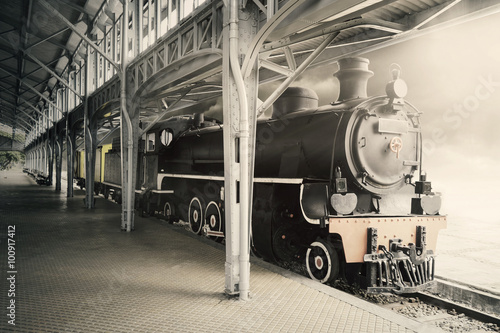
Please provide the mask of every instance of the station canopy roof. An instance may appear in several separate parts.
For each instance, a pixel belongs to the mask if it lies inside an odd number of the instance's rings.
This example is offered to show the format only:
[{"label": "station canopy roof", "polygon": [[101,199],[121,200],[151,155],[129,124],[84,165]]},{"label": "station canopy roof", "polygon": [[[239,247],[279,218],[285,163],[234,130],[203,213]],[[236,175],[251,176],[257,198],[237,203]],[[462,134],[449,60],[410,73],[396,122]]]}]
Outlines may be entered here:
[{"label": "station canopy roof", "polygon": [[[0,124],[28,132],[40,117],[40,110],[50,101],[58,87],[63,87],[58,78],[65,78],[68,72],[85,54],[85,43],[77,32],[91,35],[111,24],[122,14],[122,4],[120,0],[9,0],[4,2],[0,11]],[[285,63],[289,51],[297,57],[311,52],[324,38],[324,34],[342,29],[320,61],[334,61],[343,55],[352,54],[396,43],[437,24],[457,22],[474,16],[485,15],[499,10],[498,1],[488,0],[483,1],[465,0],[446,1],[442,0],[341,0],[335,1],[287,0],[277,2],[280,9],[290,2],[302,2],[299,7],[265,36],[259,54],[266,53],[266,59],[278,65]],[[179,7],[190,1],[190,8],[210,2],[199,0],[149,0],[151,2],[160,1],[161,11],[167,10],[168,3],[175,1]],[[255,2],[262,9],[267,8],[267,0],[246,0],[241,3]],[[43,3],[47,3],[63,15],[67,22],[56,16]],[[276,71],[261,74],[261,80],[271,79],[276,76]],[[263,11],[263,27],[267,19]],[[287,52],[283,51],[283,45],[287,45]],[[146,7],[148,0],[141,0]]]}]

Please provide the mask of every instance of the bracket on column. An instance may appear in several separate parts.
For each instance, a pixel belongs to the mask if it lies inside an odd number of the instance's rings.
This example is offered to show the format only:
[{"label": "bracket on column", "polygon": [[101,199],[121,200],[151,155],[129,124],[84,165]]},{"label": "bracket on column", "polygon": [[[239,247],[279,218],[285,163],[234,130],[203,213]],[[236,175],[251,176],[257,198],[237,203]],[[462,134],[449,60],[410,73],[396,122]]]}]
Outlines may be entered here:
[{"label": "bracket on column", "polygon": [[192,89],[188,89],[181,93],[180,97],[179,97],[172,103],[171,103],[169,107],[166,102],[165,102],[163,98],[161,99],[167,110],[164,112],[158,115],[152,122],[148,124],[148,126],[139,133],[139,137],[140,137],[150,129],[157,123],[164,118],[167,114],[171,113],[168,109],[173,107],[174,106],[184,98],[191,90]]}]

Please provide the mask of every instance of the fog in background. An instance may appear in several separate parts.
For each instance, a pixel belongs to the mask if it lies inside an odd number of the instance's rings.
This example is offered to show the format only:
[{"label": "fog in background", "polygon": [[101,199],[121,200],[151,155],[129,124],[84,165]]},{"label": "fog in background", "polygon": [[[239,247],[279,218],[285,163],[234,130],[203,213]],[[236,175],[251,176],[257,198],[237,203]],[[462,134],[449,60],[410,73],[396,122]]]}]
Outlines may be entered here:
[{"label": "fog in background", "polygon": [[[443,213],[464,218],[497,224],[500,220],[496,205],[500,204],[500,56],[500,15],[496,14],[433,33],[393,46],[362,55],[370,60],[370,68],[375,74],[368,82],[368,96],[385,94],[385,84],[391,80],[390,67],[393,62],[402,67],[402,77],[410,88],[406,99],[424,113],[421,118],[424,140],[424,168],[433,184],[433,189],[443,194]],[[309,70],[292,85],[311,87],[318,93],[321,105],[335,101],[338,95],[338,80],[332,76],[337,70],[337,64]],[[268,89],[277,83],[267,84]]]}]

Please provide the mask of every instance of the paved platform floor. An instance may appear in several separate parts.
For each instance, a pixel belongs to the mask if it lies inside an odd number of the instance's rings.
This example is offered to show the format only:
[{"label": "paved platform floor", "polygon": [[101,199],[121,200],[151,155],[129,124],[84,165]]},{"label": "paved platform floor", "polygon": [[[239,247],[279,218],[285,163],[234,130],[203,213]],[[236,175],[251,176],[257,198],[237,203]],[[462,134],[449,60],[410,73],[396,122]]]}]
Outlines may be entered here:
[{"label": "paved platform floor", "polygon": [[[120,232],[120,206],[99,197],[94,211],[83,208],[83,192],[79,191],[74,198],[67,199],[65,192],[56,193],[53,187],[38,186],[28,177],[18,172],[0,172],[0,332],[415,332],[429,332],[438,330],[297,275],[264,265],[253,264],[251,270],[251,285],[252,299],[246,302],[226,296],[223,292],[224,284],[224,251],[198,239],[177,231],[174,227],[153,218],[137,218],[135,231],[131,233]],[[15,225],[15,283],[10,285],[7,251],[8,225]],[[15,300],[15,326],[8,324],[9,305],[11,300]],[[15,288],[15,297],[9,295],[9,289]]]}]

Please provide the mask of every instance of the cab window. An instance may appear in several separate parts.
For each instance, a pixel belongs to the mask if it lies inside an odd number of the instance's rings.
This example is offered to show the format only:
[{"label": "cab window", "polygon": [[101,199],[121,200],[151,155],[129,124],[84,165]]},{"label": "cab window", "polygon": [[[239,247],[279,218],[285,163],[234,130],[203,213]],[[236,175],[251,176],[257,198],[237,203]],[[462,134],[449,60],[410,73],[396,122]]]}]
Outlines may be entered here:
[{"label": "cab window", "polygon": [[155,133],[149,133],[147,136],[147,140],[146,145],[148,153],[150,151],[154,151],[155,149]]}]

